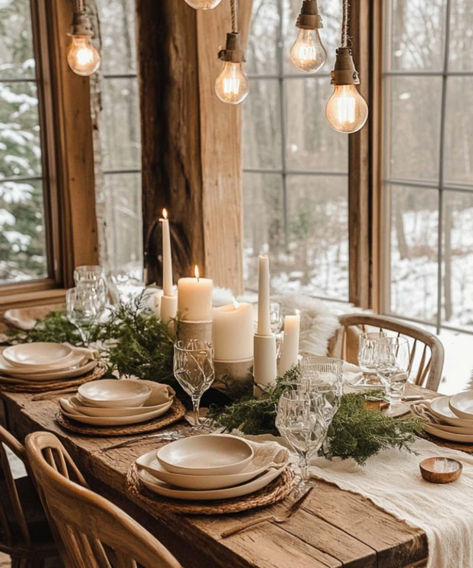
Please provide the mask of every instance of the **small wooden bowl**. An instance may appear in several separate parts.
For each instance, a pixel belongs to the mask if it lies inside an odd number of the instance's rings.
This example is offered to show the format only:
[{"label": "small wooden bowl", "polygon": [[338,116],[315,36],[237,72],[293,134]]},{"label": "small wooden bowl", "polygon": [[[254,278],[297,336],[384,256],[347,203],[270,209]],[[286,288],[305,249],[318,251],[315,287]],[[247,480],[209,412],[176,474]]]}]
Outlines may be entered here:
[{"label": "small wooden bowl", "polygon": [[463,466],[461,462],[450,458],[436,457],[432,457],[424,460],[419,464],[420,470],[423,478],[427,481],[440,484],[453,482],[459,478],[462,472]]}]

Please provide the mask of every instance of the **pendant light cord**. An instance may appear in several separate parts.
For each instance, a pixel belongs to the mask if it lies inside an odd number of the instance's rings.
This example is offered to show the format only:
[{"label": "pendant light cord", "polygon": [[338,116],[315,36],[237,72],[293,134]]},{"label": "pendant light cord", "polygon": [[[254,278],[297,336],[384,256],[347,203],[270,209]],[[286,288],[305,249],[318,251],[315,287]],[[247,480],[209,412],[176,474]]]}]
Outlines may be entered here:
[{"label": "pendant light cord", "polygon": [[343,11],[342,26],[341,43],[341,47],[344,48],[349,47],[349,41],[350,43],[349,34],[349,0],[343,0]]},{"label": "pendant light cord", "polygon": [[231,10],[232,28],[232,32],[234,33],[238,33],[238,0],[231,0]]}]

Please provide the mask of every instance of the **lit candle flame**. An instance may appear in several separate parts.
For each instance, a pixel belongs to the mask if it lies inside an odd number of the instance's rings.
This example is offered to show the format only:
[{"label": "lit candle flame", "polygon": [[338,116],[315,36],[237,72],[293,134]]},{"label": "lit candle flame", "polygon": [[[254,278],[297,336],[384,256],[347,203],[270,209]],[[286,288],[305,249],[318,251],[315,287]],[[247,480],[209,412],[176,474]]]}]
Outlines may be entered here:
[{"label": "lit candle flame", "polygon": [[295,309],[295,314],[296,316],[300,316],[301,312],[299,309]]},{"label": "lit candle flame", "polygon": [[163,208],[162,211],[162,215],[164,219],[168,219],[168,213],[166,208]]},{"label": "lit candle flame", "polygon": [[233,306],[236,311],[240,306],[240,303],[234,298],[233,299]]},{"label": "lit candle flame", "polygon": [[197,265],[195,265],[194,273],[197,280],[198,282],[200,277],[199,269]]}]

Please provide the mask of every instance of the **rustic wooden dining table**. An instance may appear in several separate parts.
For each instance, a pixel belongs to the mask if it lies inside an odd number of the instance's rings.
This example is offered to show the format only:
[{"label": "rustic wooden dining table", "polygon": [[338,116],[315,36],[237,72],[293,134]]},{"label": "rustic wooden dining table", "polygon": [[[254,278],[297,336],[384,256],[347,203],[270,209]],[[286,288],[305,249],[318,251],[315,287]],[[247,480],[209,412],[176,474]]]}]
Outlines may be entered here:
[{"label": "rustic wooden dining table", "polygon": [[[21,439],[32,431],[47,430],[55,433],[66,447],[94,489],[120,506],[140,522],[169,548],[186,568],[249,568],[316,568],[337,567],[366,568],[377,567],[388,568],[424,566],[428,555],[427,537],[422,530],[411,527],[378,508],[363,496],[340,490],[336,486],[320,481],[300,510],[287,523],[279,525],[267,522],[225,539],[220,538],[221,532],[241,521],[268,514],[268,508],[232,515],[208,516],[192,516],[172,513],[126,492],[126,474],[134,460],[143,453],[165,442],[144,436],[135,436],[131,445],[110,450],[106,448],[128,438],[106,438],[82,436],[65,431],[55,421],[58,395],[50,394],[46,400],[35,400],[34,395],[14,393],[3,391],[2,396],[8,429]],[[437,396],[437,394],[409,385],[409,393]],[[285,503],[280,503],[269,508],[276,514],[284,509]],[[452,445],[473,452],[473,446]],[[186,429],[185,422],[169,429]]]}]

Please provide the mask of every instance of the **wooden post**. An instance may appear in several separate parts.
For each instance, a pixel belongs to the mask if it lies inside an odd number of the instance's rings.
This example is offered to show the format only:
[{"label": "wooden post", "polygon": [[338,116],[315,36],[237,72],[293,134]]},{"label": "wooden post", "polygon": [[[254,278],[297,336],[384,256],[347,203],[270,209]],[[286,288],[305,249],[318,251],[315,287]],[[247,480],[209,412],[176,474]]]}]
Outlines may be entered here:
[{"label": "wooden post", "polygon": [[[169,209],[173,247],[174,278],[190,274],[192,265],[199,264],[205,274],[211,276],[217,285],[231,288],[238,294],[243,288],[242,245],[241,165],[240,108],[220,103],[214,92],[214,83],[221,66],[216,54],[224,42],[227,31],[231,30],[229,6],[224,1],[218,8],[205,12],[196,12],[183,1],[167,0],[137,0],[138,46],[142,122],[143,210],[145,248],[147,252],[148,281],[161,283],[160,242],[161,235],[156,221],[163,206]],[[252,0],[244,0],[241,6],[241,30],[247,30]]]}]

